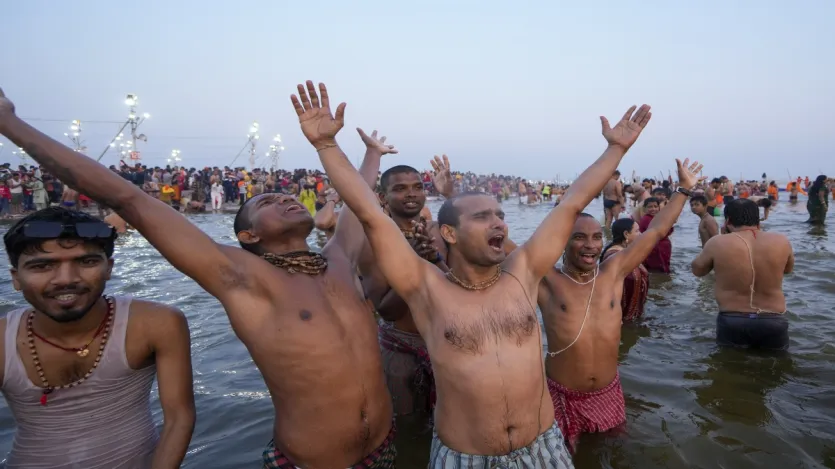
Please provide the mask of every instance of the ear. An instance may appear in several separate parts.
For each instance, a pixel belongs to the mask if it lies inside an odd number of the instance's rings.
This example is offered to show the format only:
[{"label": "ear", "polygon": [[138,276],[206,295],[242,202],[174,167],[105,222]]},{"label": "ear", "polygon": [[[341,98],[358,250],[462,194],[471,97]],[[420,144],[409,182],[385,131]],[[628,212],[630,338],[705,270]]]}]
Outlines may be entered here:
[{"label": "ear", "polygon": [[449,225],[440,225],[439,229],[441,236],[446,243],[453,245],[457,243],[457,230],[453,227]]},{"label": "ear", "polygon": [[18,278],[18,273],[17,269],[13,268],[10,269],[10,274],[13,282],[13,286],[16,292],[17,291],[21,291],[21,285]]},{"label": "ear", "polygon": [[384,206],[386,202],[385,201],[385,194],[381,192],[377,191],[379,192],[376,192],[378,200],[381,206]]},{"label": "ear", "polygon": [[114,260],[115,259],[111,258],[107,260],[107,266],[108,264],[107,271],[105,276],[105,280],[109,280],[111,279],[112,271],[114,264]]},{"label": "ear", "polygon": [[251,231],[245,230],[237,233],[237,238],[241,243],[248,244],[255,244],[259,242],[260,238],[252,233]]}]

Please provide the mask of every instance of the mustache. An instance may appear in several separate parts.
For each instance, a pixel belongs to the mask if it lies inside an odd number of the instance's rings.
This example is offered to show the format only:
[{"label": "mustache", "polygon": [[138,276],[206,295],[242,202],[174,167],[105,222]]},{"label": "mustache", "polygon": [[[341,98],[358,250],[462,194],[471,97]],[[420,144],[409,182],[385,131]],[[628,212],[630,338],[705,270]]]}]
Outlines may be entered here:
[{"label": "mustache", "polygon": [[48,291],[45,296],[49,296],[51,297],[63,295],[68,294],[82,294],[91,291],[87,288],[83,287],[63,287],[65,288],[56,289]]}]

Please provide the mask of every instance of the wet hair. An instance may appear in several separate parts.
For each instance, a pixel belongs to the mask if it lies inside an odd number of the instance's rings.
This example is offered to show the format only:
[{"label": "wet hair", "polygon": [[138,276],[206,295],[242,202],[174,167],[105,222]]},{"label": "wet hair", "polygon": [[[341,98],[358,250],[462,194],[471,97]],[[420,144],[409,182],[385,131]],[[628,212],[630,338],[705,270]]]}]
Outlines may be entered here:
[{"label": "wet hair", "polygon": [[[239,208],[236,214],[233,225],[233,230],[236,236],[241,232],[249,230],[253,227],[246,208],[251,200],[255,199],[255,196],[246,200]],[[239,241],[241,248],[252,253],[260,255],[260,250],[257,246],[257,244],[249,243],[244,243]]]},{"label": "wet hair", "polygon": [[736,227],[754,227],[759,225],[760,219],[759,206],[749,199],[736,198],[725,205],[724,210],[724,216],[728,223]]},{"label": "wet hair", "polygon": [[109,260],[114,254],[116,234],[114,229],[110,238],[81,238],[74,234],[65,232],[55,238],[35,238],[27,237],[24,233],[24,226],[30,222],[56,222],[64,225],[74,226],[78,223],[98,222],[103,223],[100,219],[81,211],[68,210],[62,207],[50,207],[32,213],[16,222],[4,235],[5,248],[12,268],[17,268],[20,255],[35,252],[45,252],[42,245],[48,241],[56,239],[77,239],[82,240],[87,244],[95,245],[101,248]]},{"label": "wet hair", "polygon": [[706,206],[708,202],[707,198],[703,195],[693,195],[690,200],[690,204],[697,202],[705,206]]},{"label": "wet hair", "polygon": [[631,231],[636,222],[631,218],[622,218],[613,222],[611,229],[613,238],[611,243],[606,246],[603,250],[600,257],[600,262],[603,262],[606,252],[612,247],[617,244],[619,245],[625,241],[625,235]]},{"label": "wet hair", "polygon": [[721,182],[722,182],[720,178],[714,178],[711,180],[711,184],[721,184]]},{"label": "wet hair", "polygon": [[387,191],[389,183],[390,178],[395,175],[400,174],[409,174],[413,173],[419,175],[421,174],[414,168],[410,166],[406,165],[398,165],[388,169],[382,173],[380,180],[380,191],[384,193]]},{"label": "wet hair", "polygon": [[813,194],[812,193],[820,190],[825,185],[827,178],[827,176],[823,175],[819,175],[812,184],[809,189],[809,194]]},{"label": "wet hair", "polygon": [[660,205],[660,202],[658,198],[653,197],[649,197],[643,201],[643,207],[646,208],[649,204],[654,203],[658,205]]},{"label": "wet hair", "polygon": [[437,219],[438,225],[448,225],[458,228],[460,221],[460,212],[455,205],[456,201],[467,197],[480,196],[487,196],[487,194],[479,192],[469,191],[454,195],[453,197],[446,199],[439,210]]},{"label": "wet hair", "polygon": [[757,205],[766,208],[770,208],[773,204],[771,200],[767,198],[761,198],[763,199],[759,199],[756,203]]}]

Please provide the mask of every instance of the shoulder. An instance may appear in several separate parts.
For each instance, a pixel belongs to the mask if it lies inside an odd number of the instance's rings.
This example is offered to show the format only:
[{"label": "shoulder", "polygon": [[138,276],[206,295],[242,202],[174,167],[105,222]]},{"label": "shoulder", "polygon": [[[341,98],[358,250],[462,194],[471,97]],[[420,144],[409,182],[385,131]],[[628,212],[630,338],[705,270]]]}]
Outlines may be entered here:
[{"label": "shoulder", "polygon": [[186,319],[184,313],[179,309],[173,306],[161,303],[146,300],[130,299],[130,317],[131,321],[135,320],[148,325],[153,326],[154,329],[181,323],[185,323]]}]

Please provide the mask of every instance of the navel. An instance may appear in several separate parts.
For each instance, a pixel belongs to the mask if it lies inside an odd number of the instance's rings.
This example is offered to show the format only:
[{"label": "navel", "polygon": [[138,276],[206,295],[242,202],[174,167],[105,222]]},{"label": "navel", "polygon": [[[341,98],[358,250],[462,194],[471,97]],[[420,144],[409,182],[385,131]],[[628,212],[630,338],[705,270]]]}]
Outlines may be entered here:
[{"label": "navel", "polygon": [[308,310],[304,309],[299,312],[299,317],[304,321],[310,321],[312,318],[312,313]]}]

